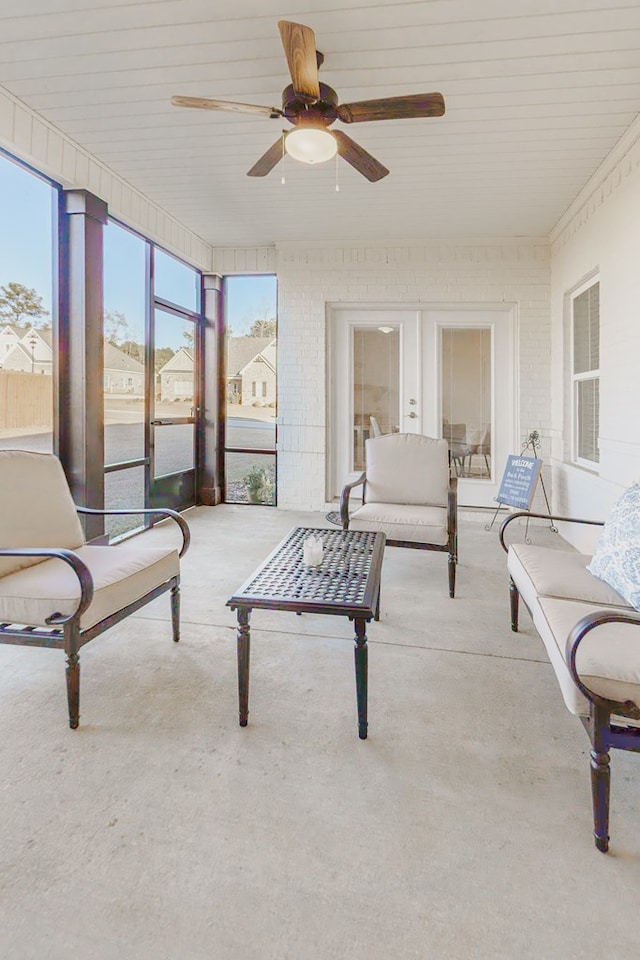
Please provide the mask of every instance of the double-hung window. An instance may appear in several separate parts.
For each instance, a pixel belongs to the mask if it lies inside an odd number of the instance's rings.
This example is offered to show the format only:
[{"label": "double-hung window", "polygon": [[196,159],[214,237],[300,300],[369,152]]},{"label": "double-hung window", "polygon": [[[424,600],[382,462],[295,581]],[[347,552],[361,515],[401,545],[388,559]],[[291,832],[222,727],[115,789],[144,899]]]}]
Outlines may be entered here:
[{"label": "double-hung window", "polygon": [[599,461],[599,425],[600,309],[600,296],[599,282],[592,279],[572,293],[571,300],[572,340],[572,460],[578,464],[593,469],[597,468]]}]

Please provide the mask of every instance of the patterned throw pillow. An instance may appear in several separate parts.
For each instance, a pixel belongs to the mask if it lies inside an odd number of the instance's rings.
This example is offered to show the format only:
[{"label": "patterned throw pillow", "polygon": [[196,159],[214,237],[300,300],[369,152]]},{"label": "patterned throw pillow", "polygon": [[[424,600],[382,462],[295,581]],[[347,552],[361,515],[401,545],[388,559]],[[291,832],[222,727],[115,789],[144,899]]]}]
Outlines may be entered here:
[{"label": "patterned throw pillow", "polygon": [[636,483],[627,489],[614,505],[598,542],[591,562],[587,568],[592,574],[612,586],[635,610],[640,610],[640,483]]}]

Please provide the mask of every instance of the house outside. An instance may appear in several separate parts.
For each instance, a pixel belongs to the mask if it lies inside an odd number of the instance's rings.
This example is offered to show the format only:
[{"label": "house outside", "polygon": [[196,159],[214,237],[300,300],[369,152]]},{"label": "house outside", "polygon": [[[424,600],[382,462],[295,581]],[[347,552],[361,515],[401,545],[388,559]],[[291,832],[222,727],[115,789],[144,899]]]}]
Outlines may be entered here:
[{"label": "house outside", "polygon": [[144,396],[144,365],[134,358],[125,353],[109,341],[105,341],[104,348],[104,394],[116,394]]},{"label": "house outside", "polygon": [[275,406],[277,386],[276,361],[276,338],[244,337],[229,337],[227,348],[227,402],[248,406]]},{"label": "house outside", "polygon": [[193,400],[194,390],[194,363],[193,350],[182,346],[158,372],[156,380],[159,391],[159,400],[164,401]]},{"label": "house outside", "polygon": [[[10,371],[51,375],[53,368],[52,333],[51,328],[36,329],[31,327],[25,332],[14,325],[8,325],[2,331],[0,343],[0,368]],[[109,341],[104,342],[104,394],[116,394],[144,396],[144,365],[134,358],[125,353]],[[7,346],[6,353],[1,354],[2,348]]]},{"label": "house outside", "polygon": [[3,369],[10,370],[51,375],[52,369],[52,335],[51,328],[38,329],[31,327],[26,331],[15,325],[9,325],[2,332],[2,340],[0,348],[0,365]]},{"label": "house outside", "polygon": [[24,334],[24,330],[15,324],[7,323],[0,328],[0,369],[3,365],[3,360],[15,345],[19,343]]}]

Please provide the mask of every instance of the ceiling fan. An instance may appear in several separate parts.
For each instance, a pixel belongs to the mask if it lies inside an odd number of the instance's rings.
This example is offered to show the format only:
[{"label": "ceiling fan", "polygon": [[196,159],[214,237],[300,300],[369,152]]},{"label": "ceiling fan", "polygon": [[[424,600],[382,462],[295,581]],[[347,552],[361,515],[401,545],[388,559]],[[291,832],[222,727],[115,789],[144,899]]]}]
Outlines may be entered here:
[{"label": "ceiling fan", "polygon": [[176,106],[247,113],[277,119],[284,116],[295,128],[284,132],[247,173],[249,177],[265,177],[287,153],[295,159],[310,163],[325,162],[337,153],[369,181],[374,182],[386,176],[390,171],[341,130],[327,130],[336,119],[344,123],[442,116],[446,110],[441,92],[375,99],[339,105],[337,92],[319,80],[318,71],[325,58],[316,48],[314,32],[310,27],[283,19],[278,24],[292,82],[282,92],[282,108],[195,97],[173,96],[170,102]]}]

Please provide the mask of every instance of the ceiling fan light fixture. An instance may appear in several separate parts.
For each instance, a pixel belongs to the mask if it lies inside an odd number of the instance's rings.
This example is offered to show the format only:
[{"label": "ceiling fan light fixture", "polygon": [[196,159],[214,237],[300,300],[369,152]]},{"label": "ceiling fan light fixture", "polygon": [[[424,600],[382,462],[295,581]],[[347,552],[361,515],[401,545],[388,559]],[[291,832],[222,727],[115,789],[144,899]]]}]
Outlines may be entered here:
[{"label": "ceiling fan light fixture", "polygon": [[323,163],[333,158],[337,152],[337,142],[333,135],[324,128],[304,125],[297,128],[287,134],[285,141],[285,149],[287,154],[298,161],[310,164]]}]

